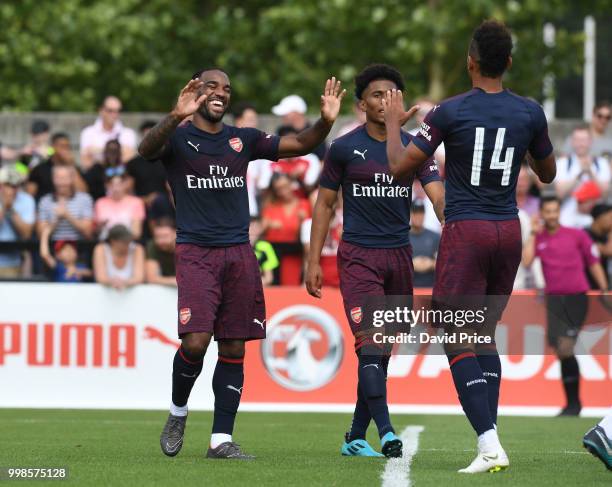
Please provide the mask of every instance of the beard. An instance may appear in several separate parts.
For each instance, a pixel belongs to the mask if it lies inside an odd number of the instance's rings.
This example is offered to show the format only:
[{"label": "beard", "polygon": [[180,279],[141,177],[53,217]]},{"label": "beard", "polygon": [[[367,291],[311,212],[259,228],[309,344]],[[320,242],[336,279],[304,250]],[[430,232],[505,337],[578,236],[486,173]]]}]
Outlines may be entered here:
[{"label": "beard", "polygon": [[208,104],[204,103],[198,110],[198,114],[203,118],[208,121],[212,123],[216,123],[220,122],[223,118],[226,112],[226,110],[219,114],[211,113],[208,109]]}]

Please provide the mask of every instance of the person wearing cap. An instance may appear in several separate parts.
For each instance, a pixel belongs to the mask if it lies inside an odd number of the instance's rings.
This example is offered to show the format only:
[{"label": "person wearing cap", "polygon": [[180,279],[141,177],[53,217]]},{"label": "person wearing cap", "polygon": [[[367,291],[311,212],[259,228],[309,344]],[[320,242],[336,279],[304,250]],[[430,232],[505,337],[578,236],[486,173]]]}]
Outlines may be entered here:
[{"label": "person wearing cap", "polygon": [[87,192],[87,186],[80,170],[76,165],[74,155],[72,151],[71,144],[68,134],[61,132],[53,134],[51,138],[51,154],[49,158],[32,169],[28,177],[28,181],[26,188],[29,193],[34,196],[37,202],[45,195],[53,192],[52,168],[56,166],[65,166],[74,168],[75,186],[78,191]]},{"label": "person wearing cap", "polygon": [[610,166],[607,160],[601,157],[595,157],[591,155],[592,138],[588,126],[579,126],[572,132],[572,153],[567,157],[557,159],[557,173],[555,181],[556,193],[561,202],[561,225],[577,228],[583,228],[591,224],[590,210],[592,206],[579,206],[578,197],[583,203],[594,202],[594,196],[599,188],[599,195],[605,195],[609,189],[611,177]]},{"label": "person wearing cap", "polygon": [[[32,196],[21,190],[21,186],[25,179],[23,175],[12,167],[6,166],[0,168],[0,241],[24,241],[30,239],[35,221],[35,202]],[[0,249],[0,278],[9,279],[21,277],[22,253],[17,250],[5,251]]]},{"label": "person wearing cap", "polygon": [[91,196],[86,193],[77,191],[75,184],[75,168],[63,165],[58,165],[53,167],[52,173],[54,192],[41,197],[38,208],[38,231],[39,237],[48,227],[52,241],[65,240],[87,240],[93,237],[93,202]]},{"label": "person wearing cap", "polygon": [[[601,258],[601,263],[608,280],[609,286],[612,279],[612,205],[603,203],[595,205],[591,211],[591,215],[593,219],[592,225],[585,229],[593,241],[597,245]],[[589,274],[589,281],[592,289],[597,289],[597,284]]]},{"label": "person wearing cap", "polygon": [[[303,98],[298,95],[293,94],[283,98],[280,103],[272,108],[272,113],[277,116],[282,117],[282,125],[289,125],[299,132],[311,126],[306,116],[307,110],[307,105]],[[321,161],[325,156],[327,149],[325,142],[323,142],[312,151]]]},{"label": "person wearing cap", "polygon": [[101,161],[103,156],[104,148],[109,140],[118,140],[122,151],[121,156],[121,161],[126,162],[136,154],[136,134],[134,130],[124,126],[120,120],[120,115],[122,108],[122,103],[116,96],[107,96],[103,101],[98,112],[99,115],[94,124],[87,127],[81,132],[80,141],[80,158],[81,166],[84,170],[88,170],[96,161]]},{"label": "person wearing cap", "polygon": [[74,283],[80,282],[92,276],[92,271],[85,265],[78,262],[78,255],[77,242],[70,240],[64,240],[56,241],[53,246],[54,251],[54,255],[51,255],[49,244],[50,228],[46,227],[41,236],[39,249],[41,258],[52,272],[52,282]]},{"label": "person wearing cap", "polygon": [[531,235],[523,248],[522,262],[524,266],[530,267],[536,256],[540,258],[544,275],[547,310],[547,339],[560,361],[562,380],[567,402],[560,416],[577,416],[580,412],[579,385],[580,375],[579,366],[574,354],[574,349],[579,331],[587,315],[588,305],[586,293],[590,288],[587,278],[587,272],[596,284],[596,289],[605,292],[608,286],[605,274],[600,262],[598,248],[584,230],[562,226],[560,222],[560,202],[556,196],[542,198],[540,205],[540,216],[533,219]]},{"label": "person wearing cap", "polygon": [[30,133],[30,142],[23,147],[20,151],[20,160],[31,170],[51,156],[53,152],[49,142],[50,142],[50,126],[46,120],[36,119],[32,123]]},{"label": "person wearing cap", "polygon": [[413,281],[414,287],[422,287],[429,288],[433,287],[435,278],[435,269],[436,259],[440,238],[439,234],[424,227],[425,211],[425,205],[422,199],[417,199],[412,202],[411,210],[410,229],[410,240],[412,247],[412,256],[414,271]]}]

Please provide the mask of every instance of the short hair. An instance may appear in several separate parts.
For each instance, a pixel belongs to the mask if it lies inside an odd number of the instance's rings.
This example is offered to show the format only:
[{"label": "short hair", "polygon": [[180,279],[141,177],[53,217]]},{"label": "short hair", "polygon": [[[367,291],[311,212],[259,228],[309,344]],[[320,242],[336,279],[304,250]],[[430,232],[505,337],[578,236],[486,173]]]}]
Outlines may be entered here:
[{"label": "short hair", "polygon": [[154,220],[153,224],[154,228],[169,227],[175,229],[176,229],[176,224],[174,219],[170,217],[166,216],[164,216]]},{"label": "short hair", "polygon": [[252,110],[256,112],[256,110],[255,106],[248,102],[240,102],[236,104],[235,103],[234,109],[233,107],[232,113],[235,118],[239,118],[243,116],[245,111],[250,110]]},{"label": "short hair", "polygon": [[469,49],[470,54],[478,63],[480,68],[480,72],[483,76],[491,78],[498,78],[505,72],[513,47],[513,43],[510,31],[504,23],[494,20],[485,20],[476,28],[473,34]]},{"label": "short hair", "polygon": [[398,89],[403,91],[405,87],[403,76],[396,68],[386,64],[370,64],[363,69],[355,78],[355,95],[357,99],[361,99],[364,92],[372,81],[381,80],[388,80],[394,83]]},{"label": "short hair", "polygon": [[606,100],[600,100],[594,105],[593,110],[593,114],[601,108],[606,108],[611,109],[612,107],[610,101]]},{"label": "short hair", "polygon": [[291,135],[299,133],[299,132],[296,128],[291,125],[287,124],[285,124],[277,127],[276,131],[276,135],[282,137],[282,136]]},{"label": "short hair", "polygon": [[133,236],[131,232],[125,225],[121,224],[116,224],[109,229],[107,237],[107,242],[115,241],[119,241],[130,242],[133,240]]},{"label": "short hair", "polygon": [[590,133],[590,127],[589,125],[585,123],[581,123],[573,128],[572,130],[572,134],[577,131],[586,131]]},{"label": "short hair", "polygon": [[541,198],[539,208],[541,209],[547,204],[552,202],[556,202],[559,206],[561,205],[561,201],[557,196],[553,195],[549,195]]},{"label": "short hair", "polygon": [[144,120],[139,127],[139,131],[142,132],[149,129],[153,128],[157,123],[155,120]]},{"label": "short hair", "polygon": [[192,77],[193,80],[200,78],[200,77],[204,72],[211,71],[218,71],[222,72],[228,76],[229,77],[228,73],[223,69],[215,66],[211,66],[213,67],[206,67],[194,73]]},{"label": "short hair", "polygon": [[65,132],[55,132],[51,137],[50,141],[51,145],[55,144],[58,140],[63,139],[70,141],[70,139],[69,135]]}]

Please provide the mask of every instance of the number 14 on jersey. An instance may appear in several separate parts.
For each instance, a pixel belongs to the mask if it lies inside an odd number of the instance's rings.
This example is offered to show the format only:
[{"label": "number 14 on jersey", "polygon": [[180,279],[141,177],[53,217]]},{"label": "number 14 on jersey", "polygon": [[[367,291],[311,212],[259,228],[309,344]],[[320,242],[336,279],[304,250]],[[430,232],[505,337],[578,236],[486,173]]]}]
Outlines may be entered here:
[{"label": "number 14 on jersey", "polygon": [[[504,159],[500,160],[503,146],[506,128],[497,128],[496,141],[489,168],[493,170],[502,170],[501,186],[508,186],[510,181],[514,151],[514,147],[507,147]],[[471,176],[471,184],[474,186],[480,186],[480,179],[482,168],[482,162],[484,146],[485,127],[477,127],[476,130],[473,156]]]}]

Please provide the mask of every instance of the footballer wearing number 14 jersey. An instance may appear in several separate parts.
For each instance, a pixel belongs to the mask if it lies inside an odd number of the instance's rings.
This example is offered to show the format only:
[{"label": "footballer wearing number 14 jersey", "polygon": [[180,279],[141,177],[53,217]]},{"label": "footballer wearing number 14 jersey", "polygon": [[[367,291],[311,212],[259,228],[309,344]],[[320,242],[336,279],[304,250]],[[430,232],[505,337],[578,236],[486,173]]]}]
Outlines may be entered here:
[{"label": "footballer wearing number 14 jersey", "polygon": [[[426,117],[416,137],[405,148],[400,139],[400,123],[417,110],[417,106],[404,113],[401,91],[387,92],[385,114],[388,135],[387,150],[391,174],[397,176],[414,173],[443,141],[446,151],[446,191],[445,224],[440,242],[433,295],[442,303],[444,296],[478,296],[496,305],[489,312],[488,326],[472,330],[491,339],[489,345],[447,344],[445,349],[459,400],[467,417],[478,436],[478,456],[461,473],[495,472],[509,467],[509,460],[499,441],[496,424],[501,372],[501,366],[494,340],[496,324],[511,292],[521,256],[522,247],[515,193],[520,165],[528,151],[531,166],[542,182],[551,183],[556,173],[555,161],[543,109],[536,103],[502,87],[502,75],[511,66],[512,37],[505,25],[495,21],[484,21],[474,32],[469,46],[467,66],[473,88],[468,92],[446,100],[433,108]],[[456,330],[451,326],[446,330],[449,334]]]},{"label": "footballer wearing number 14 jersey", "polygon": [[[203,359],[211,338],[217,339],[219,354],[212,381],[215,399],[212,432],[207,458],[250,459],[232,439],[235,418],[243,391],[245,340],[266,338],[265,307],[259,266],[249,243],[249,211],[246,177],[248,162],[257,159],[276,159],[308,154],[325,139],[337,117],[344,92],[335,78],[328,79],[321,100],[321,118],[312,126],[299,133],[280,137],[268,135],[256,129],[231,127],[222,122],[231,97],[231,87],[228,75],[221,69],[211,68],[199,71],[180,93],[175,108],[146,134],[139,147],[140,154],[147,159],[160,158],[165,165],[176,206],[177,224],[176,262],[178,293],[178,334],[182,342],[174,357],[172,377],[172,398],[169,415],[160,438],[161,450],[168,456],[177,456],[182,446],[188,410],[187,403],[192,388],[203,367]],[[192,115],[192,121],[184,122]]]}]

